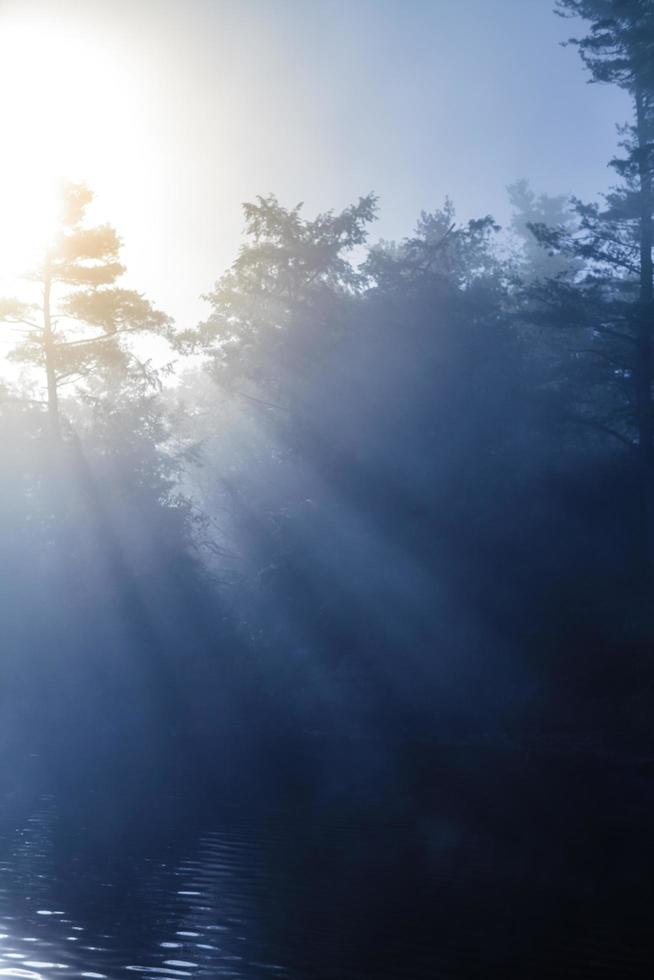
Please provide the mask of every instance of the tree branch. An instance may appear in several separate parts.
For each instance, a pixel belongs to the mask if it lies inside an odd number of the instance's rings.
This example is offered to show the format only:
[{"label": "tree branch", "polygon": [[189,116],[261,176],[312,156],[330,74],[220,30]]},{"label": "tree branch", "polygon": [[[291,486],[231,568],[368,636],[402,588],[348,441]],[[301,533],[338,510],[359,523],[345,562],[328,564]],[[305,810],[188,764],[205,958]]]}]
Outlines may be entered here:
[{"label": "tree branch", "polygon": [[631,344],[635,344],[636,340],[634,337],[604,326],[593,326],[592,329],[601,334],[614,337],[614,338],[627,341]]},{"label": "tree branch", "polygon": [[22,318],[10,318],[6,317],[8,318],[3,318],[3,322],[11,326],[15,326],[24,325],[36,330],[41,330],[42,326],[31,321],[26,320]]},{"label": "tree branch", "polygon": [[630,369],[628,367],[617,361],[609,355],[602,351],[590,348],[579,349],[573,348],[567,348],[568,352],[575,354],[587,354],[594,355],[603,359],[615,367],[624,370]]},{"label": "tree branch", "polygon": [[632,440],[613,429],[608,425],[600,420],[588,419],[578,416],[572,416],[571,420],[575,422],[591,428],[604,434],[615,438],[632,451],[637,451],[637,446]]},{"label": "tree branch", "polygon": [[114,338],[117,334],[128,332],[127,330],[116,330],[110,333],[105,333],[88,338],[83,338],[71,341],[57,341],[57,347],[73,347],[87,345],[92,345],[96,343]]}]

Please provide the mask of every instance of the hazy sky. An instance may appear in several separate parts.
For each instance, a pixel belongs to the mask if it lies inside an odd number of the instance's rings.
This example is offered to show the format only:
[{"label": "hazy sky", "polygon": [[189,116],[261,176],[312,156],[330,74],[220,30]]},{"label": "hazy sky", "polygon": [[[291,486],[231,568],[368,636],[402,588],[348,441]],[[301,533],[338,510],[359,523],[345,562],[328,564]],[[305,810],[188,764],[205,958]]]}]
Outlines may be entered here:
[{"label": "hazy sky", "polygon": [[[610,88],[589,86],[575,51],[558,46],[572,26],[552,14],[553,0],[151,0],[49,0],[45,2],[0,0],[0,81],[3,93],[3,216],[17,211],[26,187],[51,174],[85,178],[98,195],[97,215],[112,220],[124,240],[130,281],[188,327],[204,313],[199,297],[234,257],[242,234],[241,202],[273,190],[285,205],[305,201],[307,210],[340,208],[372,189],[381,196],[381,216],[373,236],[400,237],[410,232],[419,210],[436,208],[449,193],[463,218],[491,212],[502,222],[508,218],[505,185],[526,175],[536,190],[592,195],[611,181],[605,164],[615,150],[615,122],[627,117],[624,97]],[[6,238],[0,252],[7,266],[13,248]],[[13,232],[11,220],[4,222],[6,236]]]}]

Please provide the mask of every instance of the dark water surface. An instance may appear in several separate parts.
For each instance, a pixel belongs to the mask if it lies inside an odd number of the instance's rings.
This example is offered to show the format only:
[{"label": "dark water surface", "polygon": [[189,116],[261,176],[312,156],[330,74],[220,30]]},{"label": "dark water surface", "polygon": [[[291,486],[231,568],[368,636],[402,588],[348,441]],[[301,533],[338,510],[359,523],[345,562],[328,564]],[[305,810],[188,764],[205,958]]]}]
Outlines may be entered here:
[{"label": "dark water surface", "polygon": [[654,848],[652,843],[651,766],[647,758],[623,759],[592,752],[524,750],[483,746],[405,746],[395,777],[370,764],[351,764],[358,751],[345,743],[327,752],[314,746],[305,759],[318,787],[300,773],[276,786],[259,772],[242,780],[237,794],[178,774],[147,788],[94,785],[92,776],[72,789],[54,791],[43,773],[21,780],[16,772],[6,772],[0,819],[0,976],[31,978],[69,977],[146,978],[212,977],[365,980],[413,980],[468,977],[648,977],[654,975]]}]

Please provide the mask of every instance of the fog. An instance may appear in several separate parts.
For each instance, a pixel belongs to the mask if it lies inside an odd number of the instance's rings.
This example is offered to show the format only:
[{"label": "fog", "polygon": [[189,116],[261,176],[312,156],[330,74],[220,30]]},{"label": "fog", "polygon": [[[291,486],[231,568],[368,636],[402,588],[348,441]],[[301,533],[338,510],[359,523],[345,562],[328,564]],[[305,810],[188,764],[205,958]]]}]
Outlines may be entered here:
[{"label": "fog", "polygon": [[[136,63],[161,72],[162,90],[140,89],[134,111],[156,129],[168,109],[173,156],[144,135],[142,153],[102,150],[121,125],[94,115],[92,85],[79,103],[91,120],[47,213],[7,206],[6,254],[0,310],[4,363],[0,396],[2,590],[0,864],[0,974],[44,980],[62,970],[76,976],[378,978],[649,975],[651,872],[654,525],[652,169],[654,11],[649,0],[560,0],[556,10],[506,3],[495,17],[473,0],[466,4],[377,4],[165,3],[30,6],[40,45],[52,23],[63,37],[106,38],[106,66],[119,48],[126,67],[117,99]],[[241,136],[223,149],[235,179],[209,188],[218,135],[200,146],[184,92],[196,113],[226,112]],[[42,178],[9,147],[18,201]],[[223,47],[229,71],[247,75],[236,106],[217,79]],[[72,59],[50,106],[78,85]],[[625,120],[618,147],[604,125]],[[269,106],[288,100],[280,129]],[[17,7],[1,12],[16,31]],[[29,123],[35,84],[21,112]]]}]

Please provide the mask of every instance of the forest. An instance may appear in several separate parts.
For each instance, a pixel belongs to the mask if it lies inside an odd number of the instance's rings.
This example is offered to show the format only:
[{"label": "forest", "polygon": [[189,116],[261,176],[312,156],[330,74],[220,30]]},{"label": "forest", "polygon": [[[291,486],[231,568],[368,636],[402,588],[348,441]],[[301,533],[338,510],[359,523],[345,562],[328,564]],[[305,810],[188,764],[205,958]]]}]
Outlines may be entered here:
[{"label": "forest", "polygon": [[[634,870],[631,852],[589,821],[596,801],[625,806],[638,829],[651,808],[654,611],[654,5],[648,0],[558,0],[557,12],[585,28],[571,43],[590,82],[627,93],[633,115],[620,129],[610,191],[589,200],[541,193],[525,176],[506,189],[513,218],[502,227],[490,213],[463,221],[442,187],[440,207],[422,211],[400,241],[379,240],[374,226],[386,203],[368,188],[347,207],[316,213],[267,190],[243,205],[243,238],[230,266],[206,284],[206,317],[198,324],[177,323],[142,292],[123,286],[120,228],[92,221],[93,188],[80,182],[62,184],[56,232],[12,294],[0,298],[4,366],[0,391],[3,473],[0,514],[2,559],[2,769],[21,765],[19,798],[27,802],[45,786],[71,800],[64,821],[67,841],[90,783],[102,785],[88,853],[170,846],[219,798],[291,803],[305,835],[309,813],[363,812],[373,802],[386,821],[432,811],[444,789],[462,786],[505,844],[513,817],[497,815],[515,795],[515,772],[506,760],[483,763],[494,776],[470,774],[490,744],[534,760],[535,817],[520,794],[515,822],[567,841],[560,869],[579,858],[587,881],[610,874],[614,893],[649,902],[652,880]],[[510,975],[516,948],[507,943],[475,965],[454,955],[443,973],[419,959],[416,920],[406,910],[412,957],[401,969],[388,951],[385,973],[370,952],[383,946],[378,933],[345,966],[299,958],[293,977],[460,977]],[[131,806],[141,796],[152,808],[176,811],[172,830],[155,821],[135,830]],[[603,783],[608,760],[627,767],[635,782]],[[647,975],[643,951],[631,972],[594,972],[585,960],[579,976]],[[605,922],[591,883],[583,926]],[[607,943],[627,941],[612,906]],[[167,795],[193,785],[192,813]],[[542,976],[562,975],[556,961],[545,956]],[[553,893],[568,895],[562,869]],[[583,755],[581,775],[565,768]],[[444,750],[459,753],[444,769]],[[196,975],[222,976],[216,966]]]}]

